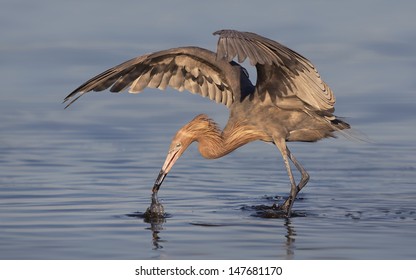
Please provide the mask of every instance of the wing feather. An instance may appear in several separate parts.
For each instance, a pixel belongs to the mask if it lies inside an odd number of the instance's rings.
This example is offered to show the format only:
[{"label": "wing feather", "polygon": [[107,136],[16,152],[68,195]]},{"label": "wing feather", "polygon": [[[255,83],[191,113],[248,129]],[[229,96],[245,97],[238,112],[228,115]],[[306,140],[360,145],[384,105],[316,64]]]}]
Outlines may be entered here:
[{"label": "wing feather", "polygon": [[[257,67],[257,80],[256,87],[259,95],[264,101],[264,94],[269,94],[272,100],[275,100],[277,107],[283,98],[292,98],[284,102],[285,108],[295,96],[314,110],[323,111],[332,110],[335,103],[335,96],[328,86],[321,78],[314,65],[307,59],[301,55],[279,43],[253,33],[230,30],[221,30],[213,33],[220,36],[217,47],[217,58],[232,61],[236,56],[239,62],[247,58],[249,59],[251,64]],[[294,106],[298,106],[300,102],[293,102]]]},{"label": "wing feather", "polygon": [[84,94],[91,91],[102,91],[109,88],[113,92],[120,92],[128,87],[130,93],[139,93],[147,87],[158,88],[162,90],[169,86],[180,91],[186,90],[211,99],[216,102],[221,102],[228,107],[236,100],[240,99],[240,78],[241,66],[224,61],[217,60],[215,53],[205,49],[194,47],[183,47],[153,53],[145,55],[132,59],[114,67],[94,77],[83,84],[72,92],[65,98],[64,102],[69,102],[67,107]]},{"label": "wing feather", "polygon": [[147,71],[139,76],[138,78],[133,81],[130,87],[129,92],[130,93],[140,93],[143,89],[147,87],[151,79],[151,71]]}]

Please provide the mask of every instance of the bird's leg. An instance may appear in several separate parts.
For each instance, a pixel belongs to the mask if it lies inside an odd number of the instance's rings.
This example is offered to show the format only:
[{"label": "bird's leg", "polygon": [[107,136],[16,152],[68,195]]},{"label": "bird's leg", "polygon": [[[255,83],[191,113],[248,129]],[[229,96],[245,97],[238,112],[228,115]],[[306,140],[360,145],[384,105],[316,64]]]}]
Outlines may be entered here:
[{"label": "bird's leg", "polygon": [[[286,141],[284,139],[280,139],[276,141],[275,140],[276,147],[277,146],[281,153],[284,161],[289,178],[291,186],[291,190],[289,196],[281,207],[278,207],[281,209],[285,211],[287,217],[290,217],[293,204],[297,194],[299,192],[300,188],[296,185],[290,165],[289,160],[289,158],[293,161],[294,158],[290,151],[287,147],[286,145]],[[296,160],[294,162],[295,166],[299,169],[300,165]],[[300,182],[304,185],[302,187],[307,183],[302,181]]]},{"label": "bird's leg", "polygon": [[303,167],[296,159],[287,147],[287,152],[290,159],[296,167],[301,174],[302,177],[297,187],[299,192],[305,185],[306,185],[309,180],[310,177],[306,170]]},{"label": "bird's leg", "polygon": [[303,167],[296,159],[294,156],[286,146],[286,152],[289,158],[300,172],[302,177],[299,183],[294,189],[292,184],[291,192],[290,196],[286,200],[282,206],[282,209],[287,209],[289,210],[288,215],[290,215],[290,211],[293,205],[295,199],[299,191],[306,185],[309,180],[309,175]]}]

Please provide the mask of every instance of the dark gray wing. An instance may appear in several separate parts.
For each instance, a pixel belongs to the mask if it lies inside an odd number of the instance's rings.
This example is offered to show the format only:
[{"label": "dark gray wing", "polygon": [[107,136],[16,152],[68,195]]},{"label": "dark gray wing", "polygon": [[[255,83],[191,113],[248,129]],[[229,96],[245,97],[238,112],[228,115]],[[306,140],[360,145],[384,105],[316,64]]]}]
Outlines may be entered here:
[{"label": "dark gray wing", "polygon": [[313,64],[307,59],[301,55],[277,42],[258,35],[254,33],[229,30],[222,30],[213,33],[220,36],[217,47],[217,58],[231,61],[236,57],[240,63],[248,58],[252,66],[256,66],[257,72],[257,81],[256,85],[257,91],[263,101],[268,95],[273,101],[278,106],[289,108],[297,108],[304,107],[306,103],[314,109],[320,111],[331,111],[335,102],[335,96],[327,84],[321,79],[319,74]]},{"label": "dark gray wing", "polygon": [[196,93],[229,107],[240,96],[239,87],[240,66],[236,67],[224,60],[220,61],[216,59],[216,54],[208,50],[195,47],[183,47],[157,52],[132,59],[110,69],[94,77],[83,84],[72,92],[65,98],[64,102],[69,102],[66,107],[69,106],[85,93],[92,91],[102,91],[109,88],[111,92],[119,92],[129,87],[129,93],[140,93],[145,87],[157,88],[163,90],[169,86],[180,91],[187,90],[192,93]]}]

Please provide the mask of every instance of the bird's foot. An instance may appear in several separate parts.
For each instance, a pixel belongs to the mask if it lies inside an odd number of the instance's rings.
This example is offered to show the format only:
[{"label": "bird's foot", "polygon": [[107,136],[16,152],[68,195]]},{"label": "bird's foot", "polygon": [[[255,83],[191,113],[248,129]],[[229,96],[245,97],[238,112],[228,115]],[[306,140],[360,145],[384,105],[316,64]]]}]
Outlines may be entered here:
[{"label": "bird's foot", "polygon": [[290,207],[292,203],[290,198],[289,198],[281,205],[277,205],[279,204],[274,203],[271,208],[272,210],[277,211],[283,212],[285,213],[285,217],[289,218],[291,215],[291,207]]},{"label": "bird's foot", "polygon": [[274,205],[260,205],[248,207],[244,207],[243,209],[254,210],[255,214],[252,215],[254,216],[264,218],[274,218],[276,219],[287,218],[287,212],[282,209],[282,206],[277,204],[277,203],[272,204]]},{"label": "bird's foot", "polygon": [[271,208],[272,211],[280,214],[278,215],[287,218],[291,217],[290,216],[290,211],[288,211],[288,209],[285,205],[285,204],[280,205],[275,203],[274,203]]}]

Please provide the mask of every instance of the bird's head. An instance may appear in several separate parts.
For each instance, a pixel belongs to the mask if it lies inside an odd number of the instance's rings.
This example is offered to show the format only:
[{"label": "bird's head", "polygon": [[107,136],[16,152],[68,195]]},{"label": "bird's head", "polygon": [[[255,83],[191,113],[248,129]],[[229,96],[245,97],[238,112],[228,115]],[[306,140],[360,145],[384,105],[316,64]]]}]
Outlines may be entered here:
[{"label": "bird's head", "polygon": [[181,156],[193,141],[198,141],[199,136],[204,135],[204,132],[211,130],[212,122],[206,115],[199,115],[190,122],[177,131],[171,142],[165,161],[155,182],[153,189],[153,193],[158,191],[164,179],[171,169],[175,163]]}]

